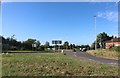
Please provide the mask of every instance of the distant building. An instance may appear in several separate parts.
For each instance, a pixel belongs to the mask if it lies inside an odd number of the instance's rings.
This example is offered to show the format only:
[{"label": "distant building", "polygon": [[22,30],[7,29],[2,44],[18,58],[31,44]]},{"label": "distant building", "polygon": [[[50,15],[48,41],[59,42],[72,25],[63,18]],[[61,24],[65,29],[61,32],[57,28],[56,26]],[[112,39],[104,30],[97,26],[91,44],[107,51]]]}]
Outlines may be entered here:
[{"label": "distant building", "polygon": [[118,38],[114,38],[105,42],[106,48],[107,49],[111,48],[115,46],[120,46],[120,37]]}]

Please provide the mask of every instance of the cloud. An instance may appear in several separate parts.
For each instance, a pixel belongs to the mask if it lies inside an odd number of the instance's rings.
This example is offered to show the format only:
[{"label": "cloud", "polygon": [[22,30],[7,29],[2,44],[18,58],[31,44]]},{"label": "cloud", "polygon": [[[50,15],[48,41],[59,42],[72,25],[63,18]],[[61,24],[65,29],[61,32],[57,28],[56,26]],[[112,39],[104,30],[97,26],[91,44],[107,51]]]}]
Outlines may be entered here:
[{"label": "cloud", "polygon": [[99,12],[97,13],[97,17],[103,18],[109,21],[118,22],[118,12],[116,11],[106,11],[104,12]]}]

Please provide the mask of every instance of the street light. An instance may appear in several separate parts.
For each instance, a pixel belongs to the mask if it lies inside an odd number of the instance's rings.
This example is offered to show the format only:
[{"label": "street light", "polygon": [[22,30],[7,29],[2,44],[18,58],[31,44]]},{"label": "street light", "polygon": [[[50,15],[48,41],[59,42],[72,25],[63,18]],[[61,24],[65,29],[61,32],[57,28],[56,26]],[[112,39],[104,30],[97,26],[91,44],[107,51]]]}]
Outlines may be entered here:
[{"label": "street light", "polygon": [[97,48],[96,43],[97,45],[96,34],[96,16],[94,16],[94,21],[95,33],[95,51]]}]

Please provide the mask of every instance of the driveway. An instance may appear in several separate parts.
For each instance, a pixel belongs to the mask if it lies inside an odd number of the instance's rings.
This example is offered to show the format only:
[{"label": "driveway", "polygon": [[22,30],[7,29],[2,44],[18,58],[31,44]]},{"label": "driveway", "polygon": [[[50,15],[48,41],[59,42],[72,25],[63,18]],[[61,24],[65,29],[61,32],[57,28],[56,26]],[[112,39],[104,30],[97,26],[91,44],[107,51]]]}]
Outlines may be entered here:
[{"label": "driveway", "polygon": [[68,55],[74,56],[75,57],[82,58],[87,60],[91,60],[94,61],[108,64],[118,66],[118,60],[109,59],[105,58],[97,57],[91,55],[86,52],[79,52],[81,51],[77,52],[70,52],[66,51],[65,53]]}]

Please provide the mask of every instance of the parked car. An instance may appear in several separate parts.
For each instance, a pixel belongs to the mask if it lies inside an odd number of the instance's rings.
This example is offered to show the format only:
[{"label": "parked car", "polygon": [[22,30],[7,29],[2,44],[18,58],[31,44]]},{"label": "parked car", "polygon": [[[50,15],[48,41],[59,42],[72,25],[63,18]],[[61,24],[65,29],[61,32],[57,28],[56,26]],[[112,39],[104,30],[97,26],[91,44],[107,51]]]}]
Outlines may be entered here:
[{"label": "parked car", "polygon": [[82,48],[80,48],[80,51],[82,51]]},{"label": "parked car", "polygon": [[80,51],[85,52],[88,50],[85,48],[80,48]]},{"label": "parked car", "polygon": [[82,51],[86,52],[88,50],[85,48],[83,48]]}]

